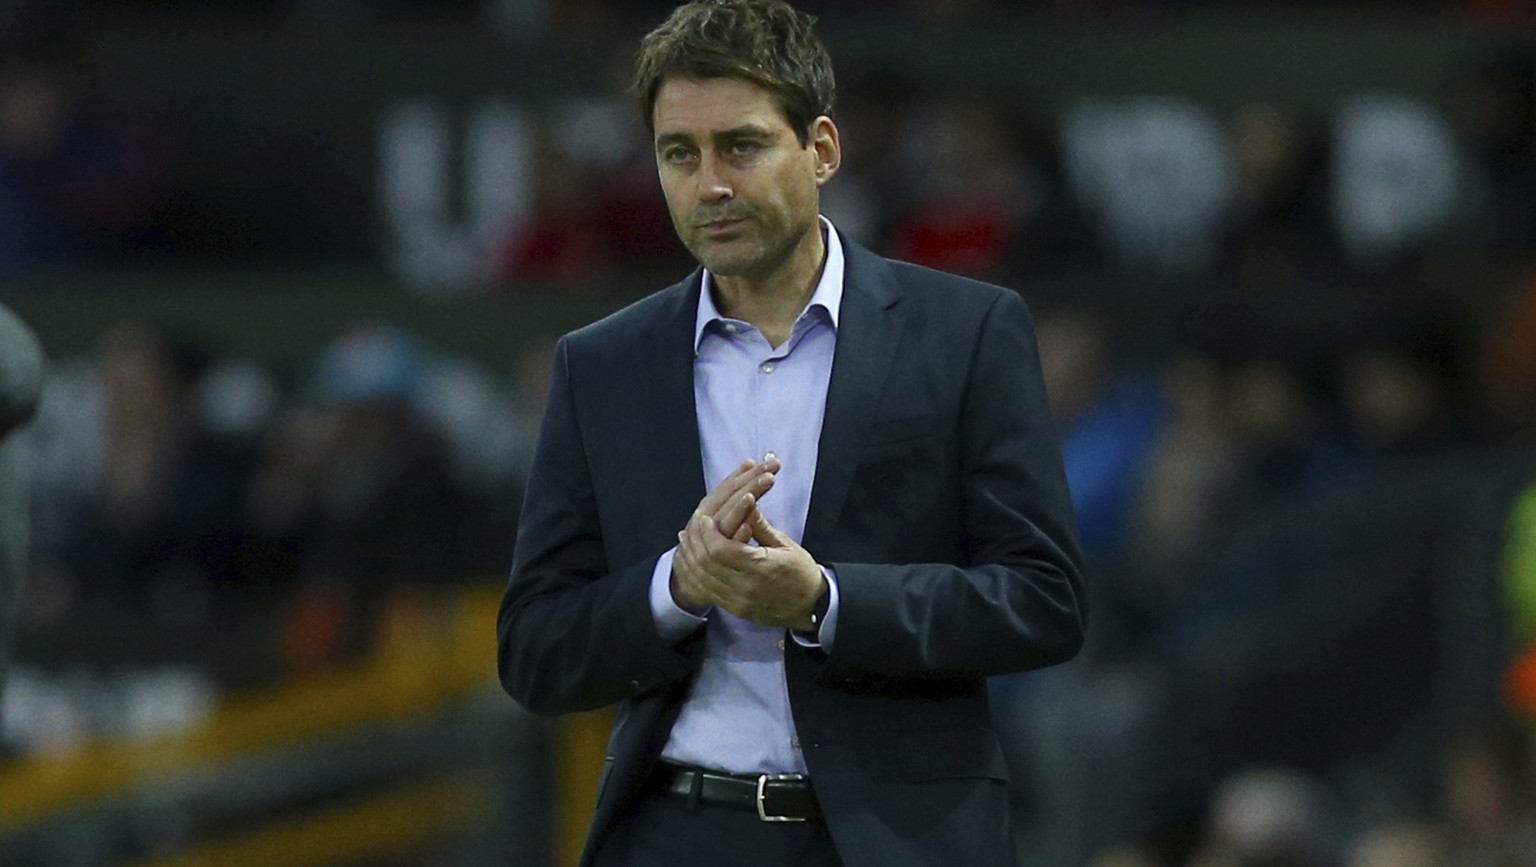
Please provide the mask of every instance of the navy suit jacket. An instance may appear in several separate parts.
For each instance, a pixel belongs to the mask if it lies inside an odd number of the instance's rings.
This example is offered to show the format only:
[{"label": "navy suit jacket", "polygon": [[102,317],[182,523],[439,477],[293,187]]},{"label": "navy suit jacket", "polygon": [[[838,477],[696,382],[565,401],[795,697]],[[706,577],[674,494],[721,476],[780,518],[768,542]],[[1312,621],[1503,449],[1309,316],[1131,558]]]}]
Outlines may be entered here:
[{"label": "navy suit jacket", "polygon": [[[1009,290],[885,259],[846,241],[846,284],[803,546],[838,575],[841,613],[830,653],[785,642],[787,687],[803,754],[837,848],[847,867],[903,865],[1011,865],[1005,766],[988,710],[985,678],[1067,661],[1082,644],[1086,618],[1081,556],[1027,307]],[[693,341],[700,272],[560,340],[556,353],[551,392],[527,488],[512,572],[498,618],[499,676],[507,692],[536,714],[555,714],[619,705],[584,861],[641,792],[702,658],[702,631],[674,646],[660,639],[647,594],[654,565],[705,494],[694,400]]]}]

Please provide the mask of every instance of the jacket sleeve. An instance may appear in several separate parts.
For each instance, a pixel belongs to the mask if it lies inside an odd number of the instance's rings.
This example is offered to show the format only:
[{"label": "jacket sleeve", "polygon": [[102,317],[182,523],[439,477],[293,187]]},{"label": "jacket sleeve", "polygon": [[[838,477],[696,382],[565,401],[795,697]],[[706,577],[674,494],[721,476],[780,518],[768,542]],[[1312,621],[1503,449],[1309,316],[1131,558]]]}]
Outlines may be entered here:
[{"label": "jacket sleeve", "polygon": [[959,477],[963,552],[958,564],[881,565],[837,562],[828,564],[839,576],[841,599],[837,639],[822,669],[832,679],[992,676],[1051,665],[1074,657],[1084,640],[1087,612],[1081,555],[1057,439],[1050,416],[1032,323],[1024,302],[1013,292],[1003,292],[988,310],[973,348],[959,422]]},{"label": "jacket sleeve", "polygon": [[566,337],[556,348],[550,394],[525,492],[512,571],[498,616],[498,665],[501,684],[512,697],[536,714],[555,714],[598,708],[673,683],[696,667],[697,634],[673,646],[661,638],[649,606],[648,589],[657,558],[613,567],[607,561],[594,488],[583,440]]}]

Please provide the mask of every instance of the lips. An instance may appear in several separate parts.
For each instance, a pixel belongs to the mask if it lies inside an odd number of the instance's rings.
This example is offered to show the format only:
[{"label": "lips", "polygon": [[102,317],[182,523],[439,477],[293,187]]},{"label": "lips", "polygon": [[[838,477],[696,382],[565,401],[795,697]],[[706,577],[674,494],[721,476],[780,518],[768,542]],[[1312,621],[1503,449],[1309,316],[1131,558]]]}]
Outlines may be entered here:
[{"label": "lips", "polygon": [[698,224],[699,229],[710,232],[718,232],[727,231],[736,227],[745,222],[745,217],[734,217],[732,218],[720,218],[706,221]]}]

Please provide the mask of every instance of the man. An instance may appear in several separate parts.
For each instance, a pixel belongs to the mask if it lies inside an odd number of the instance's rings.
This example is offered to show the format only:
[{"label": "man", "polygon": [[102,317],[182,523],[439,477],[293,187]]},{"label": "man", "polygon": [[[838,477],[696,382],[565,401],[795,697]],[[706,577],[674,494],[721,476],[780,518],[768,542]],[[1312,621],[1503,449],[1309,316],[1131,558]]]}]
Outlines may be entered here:
[{"label": "man", "polygon": [[44,355],[35,336],[12,311],[0,304],[0,693],[3,693],[11,633],[26,567],[26,550],[29,538],[28,497],[17,444],[9,434],[28,420],[33,413],[41,391]]},{"label": "man", "polygon": [[534,712],[554,714],[619,704],[583,865],[1012,865],[1004,762],[989,718],[984,678],[1066,661],[1082,643],[1085,613],[1077,541],[1026,307],[1013,292],[883,259],[843,238],[818,213],[819,191],[840,166],[831,65],[806,16],[775,0],[718,0],[686,4],[643,40],[636,81],[668,205],[678,234],[703,267],[684,281],[561,339],[498,630],[500,679],[509,693]]}]

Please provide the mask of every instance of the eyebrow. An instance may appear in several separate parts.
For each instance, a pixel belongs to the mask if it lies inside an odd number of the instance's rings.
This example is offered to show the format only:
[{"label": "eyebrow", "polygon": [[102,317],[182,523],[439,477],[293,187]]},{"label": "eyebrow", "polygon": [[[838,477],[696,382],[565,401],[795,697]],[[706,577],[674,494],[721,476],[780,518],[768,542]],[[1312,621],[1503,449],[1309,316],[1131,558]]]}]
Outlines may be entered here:
[{"label": "eyebrow", "polygon": [[[716,141],[725,141],[744,138],[771,138],[774,132],[766,127],[754,124],[747,124],[711,133],[710,138]],[[694,141],[693,136],[680,132],[661,134],[655,141],[655,147],[659,149],[673,144],[688,143]]]}]

